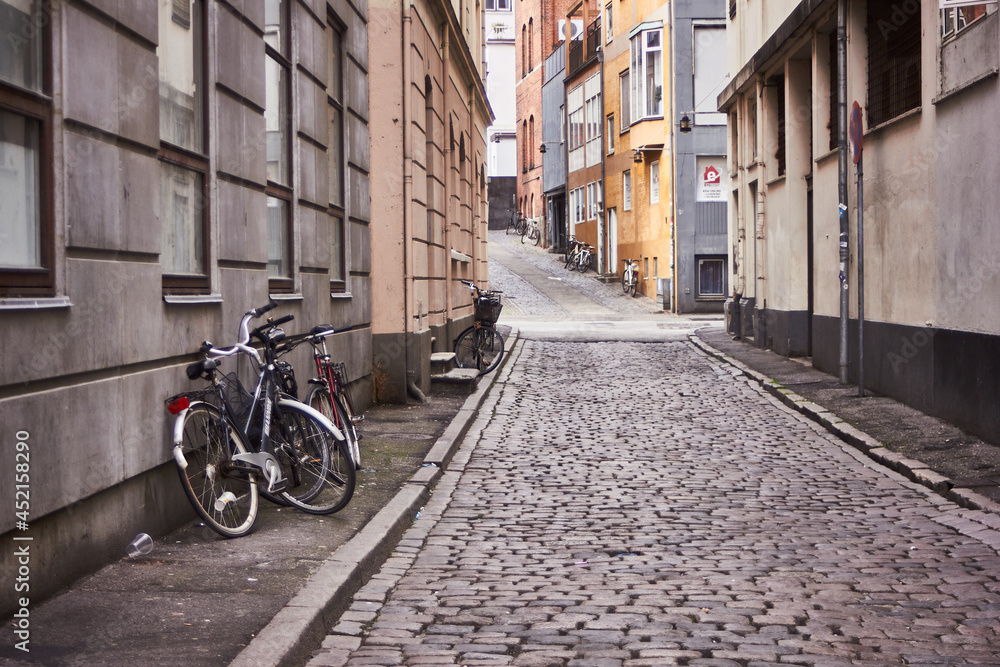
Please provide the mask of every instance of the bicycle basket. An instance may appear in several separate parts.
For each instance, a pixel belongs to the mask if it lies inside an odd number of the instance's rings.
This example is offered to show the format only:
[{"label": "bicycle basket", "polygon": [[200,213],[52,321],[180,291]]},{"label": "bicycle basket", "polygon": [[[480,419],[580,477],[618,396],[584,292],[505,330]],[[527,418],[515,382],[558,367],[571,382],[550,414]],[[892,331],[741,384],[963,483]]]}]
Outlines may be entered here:
[{"label": "bicycle basket", "polygon": [[499,295],[486,295],[478,298],[475,302],[475,320],[491,324],[495,324],[500,315],[502,308]]}]

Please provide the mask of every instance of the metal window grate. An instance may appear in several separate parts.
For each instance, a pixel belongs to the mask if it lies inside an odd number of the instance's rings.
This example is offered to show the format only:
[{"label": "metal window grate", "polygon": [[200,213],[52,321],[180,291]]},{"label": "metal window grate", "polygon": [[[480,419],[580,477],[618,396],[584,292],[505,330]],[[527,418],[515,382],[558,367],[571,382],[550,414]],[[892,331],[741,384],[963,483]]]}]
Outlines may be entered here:
[{"label": "metal window grate", "polygon": [[786,124],[785,101],[785,81],[783,76],[772,80],[771,85],[775,85],[775,95],[777,118],[777,144],[775,152],[775,157],[777,165],[777,176],[784,176],[786,169]]},{"label": "metal window grate", "polygon": [[867,7],[868,47],[868,115],[871,126],[879,125],[920,106],[921,80],[920,42],[921,28],[920,3],[915,3],[918,11],[901,11],[898,3],[878,2],[868,2]]}]

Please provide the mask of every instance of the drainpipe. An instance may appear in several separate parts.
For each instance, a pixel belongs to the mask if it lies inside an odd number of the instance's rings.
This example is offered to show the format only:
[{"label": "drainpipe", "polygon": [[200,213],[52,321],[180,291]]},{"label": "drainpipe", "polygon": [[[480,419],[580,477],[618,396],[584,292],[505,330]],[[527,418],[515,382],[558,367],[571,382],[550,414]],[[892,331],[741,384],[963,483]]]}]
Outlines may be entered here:
[{"label": "drainpipe", "polygon": [[[404,358],[404,377],[409,377],[410,367],[410,300],[412,289],[412,282],[410,254],[412,245],[411,234],[412,221],[410,211],[410,205],[412,184],[413,162],[409,128],[410,118],[412,66],[409,51],[412,23],[411,4],[405,1],[402,5],[402,51],[401,55],[403,68],[402,80],[403,84],[402,133],[403,171],[403,191],[402,214],[403,229],[404,319],[403,336]],[[404,387],[404,396],[408,393]]]},{"label": "drainpipe", "polygon": [[848,206],[847,85],[846,77],[847,69],[847,39],[846,34],[847,12],[847,0],[838,0],[837,44],[838,62],[838,117],[839,171],[839,217],[840,221],[839,248],[840,320],[839,380],[843,384],[848,383],[848,329],[849,309],[848,268],[849,248],[848,244],[849,230]]},{"label": "drainpipe", "polygon": [[[605,180],[606,144],[605,134],[603,130],[601,136],[600,156],[601,170],[601,201],[599,213],[599,219],[605,242],[600,250],[603,255],[604,273],[616,272],[616,267],[608,267],[609,250],[611,241],[609,237],[605,203],[606,199],[605,190],[606,185]],[[602,103],[600,123],[606,129],[604,110],[605,97],[604,84],[604,70],[603,45],[601,45],[597,55],[599,65],[600,87],[600,94]],[[606,27],[602,25],[602,30],[598,40],[599,44],[604,41],[603,33]]]},{"label": "drainpipe", "polygon": [[450,106],[448,103],[449,95],[448,91],[450,87],[447,83],[450,59],[450,28],[446,20],[441,24],[442,36],[441,52],[443,65],[442,71],[444,79],[442,83],[442,121],[443,125],[442,136],[444,167],[444,200],[442,213],[444,218],[444,234],[443,243],[446,255],[445,260],[445,270],[446,290],[449,336],[452,335],[451,326],[454,319],[453,283],[454,277],[452,270],[451,252],[452,248],[451,237],[451,223],[449,216],[451,202],[452,158]]}]

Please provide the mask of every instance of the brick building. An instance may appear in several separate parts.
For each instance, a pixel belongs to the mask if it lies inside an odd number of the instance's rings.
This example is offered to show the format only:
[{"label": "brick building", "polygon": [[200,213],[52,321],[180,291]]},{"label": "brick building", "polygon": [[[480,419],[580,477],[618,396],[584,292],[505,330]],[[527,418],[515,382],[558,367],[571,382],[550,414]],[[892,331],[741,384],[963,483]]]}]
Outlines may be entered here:
[{"label": "brick building", "polygon": [[542,89],[544,81],[543,61],[557,47],[563,43],[565,31],[582,28],[582,21],[571,21],[567,24],[566,18],[578,1],[570,0],[516,0],[515,13],[515,44],[517,80],[516,93],[517,117],[516,121],[518,170],[517,199],[519,209],[527,216],[541,219],[543,238],[550,238],[545,219],[545,207],[542,180],[542,130],[543,120]]}]

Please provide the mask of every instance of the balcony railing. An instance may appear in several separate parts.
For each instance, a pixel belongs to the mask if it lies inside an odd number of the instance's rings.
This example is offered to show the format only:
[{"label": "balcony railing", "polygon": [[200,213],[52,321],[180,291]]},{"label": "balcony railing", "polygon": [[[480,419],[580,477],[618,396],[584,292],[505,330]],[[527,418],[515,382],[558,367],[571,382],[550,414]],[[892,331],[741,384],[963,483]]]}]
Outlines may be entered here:
[{"label": "balcony railing", "polygon": [[585,39],[572,41],[569,50],[569,64],[567,74],[567,78],[572,76],[585,64],[595,57],[600,49],[601,43],[601,18],[599,15],[586,29]]}]

